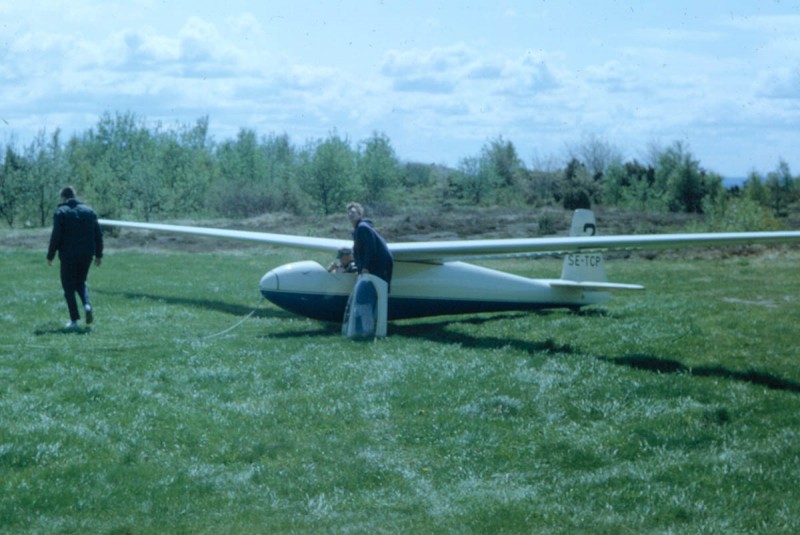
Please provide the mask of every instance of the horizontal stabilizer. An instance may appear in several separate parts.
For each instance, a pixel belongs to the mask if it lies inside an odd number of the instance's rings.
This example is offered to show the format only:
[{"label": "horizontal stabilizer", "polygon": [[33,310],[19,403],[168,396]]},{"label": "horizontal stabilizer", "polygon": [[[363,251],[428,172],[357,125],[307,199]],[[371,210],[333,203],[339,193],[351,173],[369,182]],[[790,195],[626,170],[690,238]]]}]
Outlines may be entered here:
[{"label": "horizontal stabilizer", "polygon": [[634,284],[626,284],[602,282],[594,282],[590,281],[582,282],[566,280],[559,280],[550,282],[550,286],[560,288],[577,288],[589,291],[602,291],[625,290],[643,290],[645,286]]}]

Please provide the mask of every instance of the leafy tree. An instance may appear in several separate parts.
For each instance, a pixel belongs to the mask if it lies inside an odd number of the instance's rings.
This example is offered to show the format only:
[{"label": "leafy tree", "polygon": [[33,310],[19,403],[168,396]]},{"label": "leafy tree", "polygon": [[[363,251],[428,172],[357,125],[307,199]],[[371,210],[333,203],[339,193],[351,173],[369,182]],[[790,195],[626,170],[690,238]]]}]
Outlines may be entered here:
[{"label": "leafy tree", "polygon": [[208,117],[206,116],[197,121],[192,127],[185,126],[177,131],[173,130],[164,133],[158,138],[161,172],[167,193],[165,207],[165,211],[172,215],[201,213],[206,206],[209,189],[217,171],[212,152],[212,143],[208,135]]},{"label": "leafy tree", "polygon": [[601,139],[595,134],[584,135],[581,142],[567,147],[568,158],[578,161],[583,164],[590,176],[595,180],[600,180],[606,173],[609,167],[622,161],[622,155],[620,150],[610,143]]},{"label": "leafy tree", "polygon": [[128,207],[148,221],[156,214],[164,212],[168,204],[169,191],[168,186],[163,177],[163,171],[162,164],[165,159],[163,153],[166,146],[159,141],[163,134],[158,130],[152,132],[142,125],[134,130],[128,141],[128,149],[131,167],[128,173],[128,186],[124,192],[124,198]]},{"label": "leafy tree", "polygon": [[433,182],[433,178],[436,165],[417,162],[407,162],[402,167],[400,175],[400,180],[402,185],[407,188],[416,188],[428,186]]},{"label": "leafy tree", "polygon": [[57,192],[70,181],[70,167],[63,147],[60,141],[60,130],[57,129],[48,140],[44,131],[40,131],[26,150],[26,158],[28,162],[26,176],[26,192],[25,199],[30,208],[29,214],[36,220],[39,226],[46,226],[53,211],[54,202],[57,198]]},{"label": "leafy tree", "polygon": [[662,189],[656,188],[656,171],[654,167],[641,164],[635,160],[625,165],[626,171],[630,181],[630,187],[626,197],[629,203],[636,208],[642,210],[664,210],[666,205],[665,193]]},{"label": "leafy tree", "polygon": [[25,191],[25,178],[27,174],[27,164],[25,158],[15,151],[12,145],[6,145],[2,166],[0,169],[0,215],[10,227],[14,226]]},{"label": "leafy tree", "polygon": [[560,190],[562,182],[560,174],[560,171],[554,171],[538,169],[534,169],[526,173],[525,185],[522,193],[525,203],[531,205],[540,206],[552,204],[556,202],[556,197],[560,198]]},{"label": "leafy tree", "polygon": [[533,161],[530,169],[525,176],[525,184],[522,193],[527,204],[539,206],[554,204],[557,202],[556,197],[560,198],[560,194],[562,179],[560,164],[556,163],[555,159],[545,159],[537,157]]},{"label": "leafy tree", "polygon": [[269,136],[258,140],[254,131],[242,129],[236,140],[222,143],[215,152],[217,169],[212,190],[212,206],[220,213],[234,217],[246,217],[274,210],[302,211],[307,203],[307,195],[302,189],[300,178],[301,157],[286,134]]},{"label": "leafy tree", "polygon": [[500,187],[508,188],[512,188],[519,183],[523,176],[525,171],[524,165],[518,155],[514,144],[510,141],[506,141],[500,136],[483,147],[482,152],[482,157],[485,161],[484,163],[496,179],[496,181]]},{"label": "leafy tree", "polygon": [[611,205],[622,206],[625,200],[627,192],[631,185],[631,180],[622,161],[614,161],[607,166],[602,185],[602,198],[604,203]]},{"label": "leafy tree", "polygon": [[399,163],[388,137],[384,134],[380,134],[376,132],[368,139],[362,142],[358,156],[357,168],[364,192],[364,203],[375,205],[384,202],[389,191],[396,186],[400,172]]},{"label": "leafy tree", "polygon": [[[741,190],[742,203],[730,204],[719,174],[703,169],[685,144],[678,141],[665,148],[651,142],[644,164],[636,160],[623,162],[619,150],[594,135],[584,136],[582,143],[568,147],[571,158],[563,169],[553,158],[526,169],[512,142],[501,137],[487,141],[478,156],[461,159],[457,168],[410,162],[401,166],[387,136],[377,132],[359,144],[356,151],[334,131],[326,139],[308,142],[302,150],[295,149],[287,134],[259,137],[254,130],[241,129],[234,139],[217,144],[210,138],[208,116],[174,128],[150,127],[134,113],[105,113],[94,127],[62,144],[59,130],[49,137],[42,133],[20,154],[12,146],[0,147],[0,216],[10,226],[22,219],[44,225],[52,209],[53,192],[66,183],[72,183],[103,217],[129,216],[148,219],[168,213],[171,217],[213,212],[232,217],[246,217],[270,210],[289,210],[300,214],[312,207],[325,215],[340,209],[347,200],[357,199],[366,204],[388,206],[389,202],[439,203],[446,208],[453,197],[473,204],[498,203],[506,207],[518,203],[540,206],[558,203],[568,208],[587,207],[598,201],[640,210],[665,210],[691,212],[737,213],[737,224],[750,227],[759,217],[752,204],[764,205],[775,215],[784,215],[800,193],[787,163],[783,160],[764,178],[754,171]],[[402,187],[412,194],[401,197],[393,194]]]},{"label": "leafy tree", "polygon": [[721,195],[713,199],[709,197],[704,200],[704,212],[706,216],[707,228],[703,230],[718,232],[745,232],[779,230],[781,225],[772,215],[767,207],[750,198],[742,196],[738,197],[725,195]]},{"label": "leafy tree", "polygon": [[219,213],[231,217],[248,217],[265,212],[268,206],[269,185],[265,181],[268,167],[264,152],[260,148],[255,130],[241,128],[235,140],[222,143],[216,152],[220,180],[215,184],[212,205]]},{"label": "leafy tree", "polygon": [[488,176],[489,184],[497,196],[497,200],[503,204],[507,205],[520,199],[520,192],[525,190],[525,180],[527,176],[527,171],[512,142],[504,140],[501,136],[491,141],[482,149],[480,166]]},{"label": "leafy tree", "polygon": [[280,135],[271,135],[262,143],[267,163],[267,181],[271,189],[271,209],[292,211],[296,213],[302,212],[307,202],[299,180],[299,156],[297,150],[292,144],[288,135],[284,133]]},{"label": "leafy tree", "polygon": [[669,211],[675,212],[701,212],[703,195],[701,170],[698,161],[694,159],[691,153],[682,141],[677,141],[659,155],[656,170],[656,188],[665,192]]},{"label": "leafy tree", "polygon": [[753,170],[744,183],[742,193],[743,197],[753,201],[763,206],[768,206],[769,204],[768,192],[764,184],[764,181],[762,177],[757,171]]},{"label": "leafy tree", "polygon": [[767,174],[766,183],[767,195],[770,206],[775,216],[785,216],[787,207],[795,199],[795,182],[792,176],[788,163],[781,159],[775,170]]},{"label": "leafy tree", "polygon": [[304,190],[310,197],[313,205],[326,216],[341,209],[349,200],[358,196],[359,190],[355,179],[356,175],[356,154],[351,148],[348,140],[341,137],[334,132],[326,139],[309,144],[303,155],[304,161],[303,182]]},{"label": "leafy tree", "polygon": [[[148,148],[146,143],[149,133],[142,119],[130,112],[112,115],[106,111],[101,117],[95,127],[70,142],[69,160],[75,175],[78,189],[84,191],[86,196],[93,199],[93,205],[100,214],[108,216],[119,216],[126,212],[136,214],[137,195],[141,193],[142,185],[132,186],[131,179],[142,181],[142,171],[135,168],[147,159],[142,151]],[[153,173],[146,172],[147,177],[155,177]]]},{"label": "leafy tree", "polygon": [[560,196],[563,207],[568,210],[573,210],[581,208],[591,208],[592,201],[596,198],[597,190],[592,177],[590,177],[584,165],[576,159],[572,158],[565,169]]},{"label": "leafy tree", "polygon": [[103,210],[103,205],[95,195],[94,197],[95,189],[92,185],[92,180],[96,165],[93,152],[95,148],[90,141],[91,129],[82,134],[73,134],[67,142],[65,148],[65,154],[72,172],[71,182],[84,197],[92,199],[92,206],[100,217],[106,217],[112,214]]},{"label": "leafy tree", "polygon": [[219,163],[221,176],[224,180],[235,183],[239,182],[251,184],[255,184],[259,175],[263,174],[265,164],[259,151],[257,135],[253,129],[240,129],[235,140],[230,140],[223,143],[219,148],[216,155]]},{"label": "leafy tree", "polygon": [[720,197],[726,197],[730,194],[724,185],[724,178],[721,174],[711,171],[704,170],[702,174],[702,183],[701,183],[703,199],[701,203],[701,212],[703,211],[702,206],[707,199],[713,201]]},{"label": "leafy tree", "polygon": [[476,205],[480,205],[491,192],[492,188],[492,175],[487,165],[485,159],[474,157],[468,157],[461,160],[458,167],[458,171],[455,177],[454,184],[461,197]]}]

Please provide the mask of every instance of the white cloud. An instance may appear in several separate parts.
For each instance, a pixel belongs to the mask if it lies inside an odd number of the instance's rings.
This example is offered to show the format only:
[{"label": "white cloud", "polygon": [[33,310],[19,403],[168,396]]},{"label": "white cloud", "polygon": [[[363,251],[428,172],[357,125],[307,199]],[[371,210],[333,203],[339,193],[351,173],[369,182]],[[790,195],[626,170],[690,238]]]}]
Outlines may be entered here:
[{"label": "white cloud", "polygon": [[525,57],[520,62],[514,63],[508,65],[506,71],[510,85],[516,86],[513,89],[517,95],[523,96],[537,94],[556,89],[563,85],[554,72],[551,66],[546,62]]},{"label": "white cloud", "polygon": [[[780,4],[752,11],[757,16],[730,16],[729,11],[745,12],[744,8],[719,9],[687,2],[673,9],[594,4],[584,10],[551,2],[533,14],[527,2],[450,11],[450,6],[409,3],[390,7],[373,6],[354,12],[326,7],[311,12],[288,2],[265,5],[234,1],[179,8],[153,0],[139,0],[130,10],[113,3],[33,0],[33,4],[0,4],[5,39],[0,41],[0,98],[4,103],[1,139],[12,130],[25,140],[42,127],[81,131],[106,111],[129,111],[169,124],[209,114],[212,130],[228,136],[244,126],[261,132],[286,131],[298,144],[336,129],[357,138],[377,130],[389,134],[400,156],[451,162],[477,152],[487,139],[502,135],[516,144],[521,155],[557,149],[587,131],[640,147],[651,138],[673,139],[690,137],[699,156],[715,155],[706,165],[745,170],[756,163],[748,163],[749,147],[766,138],[785,154],[800,141],[800,134],[789,127],[799,122],[800,80],[800,14],[769,15],[774,11],[788,11]],[[389,12],[393,24],[382,21]]]},{"label": "white cloud", "polygon": [[758,32],[763,34],[772,35],[780,33],[797,35],[800,31],[800,14],[783,14],[779,15],[748,15],[724,17],[720,19],[720,24],[737,30],[744,31]]},{"label": "white cloud", "polygon": [[789,66],[767,71],[760,73],[757,83],[758,91],[759,95],[772,99],[791,99],[800,100],[800,62],[792,67]]},{"label": "white cloud", "polygon": [[234,35],[238,36],[245,40],[260,41],[266,36],[263,26],[256,16],[250,12],[246,12],[236,16],[227,17],[226,21]]},{"label": "white cloud", "polygon": [[436,48],[424,50],[417,49],[413,50],[391,50],[386,53],[383,65],[381,70],[384,75],[396,77],[438,76],[456,73],[471,63],[474,57],[474,53],[462,43],[454,46]]},{"label": "white cloud", "polygon": [[[166,64],[173,65],[180,60],[181,48],[178,40],[158,35],[146,30],[142,32],[136,31],[127,31],[115,37],[116,42],[108,47],[108,51],[119,51],[120,67],[136,71],[157,68]],[[112,56],[108,58],[112,63],[116,59]]]}]

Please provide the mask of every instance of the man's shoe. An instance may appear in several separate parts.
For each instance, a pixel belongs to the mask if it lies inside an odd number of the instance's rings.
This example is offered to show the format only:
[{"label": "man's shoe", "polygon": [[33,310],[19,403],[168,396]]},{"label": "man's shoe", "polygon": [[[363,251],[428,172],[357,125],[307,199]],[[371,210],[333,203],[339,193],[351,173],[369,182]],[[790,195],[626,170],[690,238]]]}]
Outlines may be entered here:
[{"label": "man's shoe", "polygon": [[65,325],[65,329],[70,331],[77,330],[78,326],[77,321],[70,321]]},{"label": "man's shoe", "polygon": [[86,324],[88,325],[92,323],[93,321],[93,312],[92,307],[87,305],[85,308]]}]

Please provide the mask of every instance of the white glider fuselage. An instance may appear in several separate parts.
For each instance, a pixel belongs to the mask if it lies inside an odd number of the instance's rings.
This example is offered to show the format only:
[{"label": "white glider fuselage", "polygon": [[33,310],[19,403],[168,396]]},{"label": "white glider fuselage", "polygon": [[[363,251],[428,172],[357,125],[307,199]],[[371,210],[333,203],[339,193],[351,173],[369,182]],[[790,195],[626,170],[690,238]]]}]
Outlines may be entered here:
[{"label": "white glider fuselage", "polygon": [[[533,238],[390,243],[389,247],[395,261],[387,305],[388,320],[441,315],[553,308],[576,308],[607,302],[611,290],[642,290],[641,285],[612,283],[607,281],[602,251],[700,247],[762,243],[800,243],[800,231],[597,236],[594,214],[590,210],[575,210],[569,236]],[[261,294],[277,306],[306,317],[341,323],[357,278],[355,274],[329,273],[316,261],[301,261],[277,267],[264,275],[260,283]],[[352,246],[352,241],[348,240],[201,227],[109,220],[99,220],[102,225],[254,241],[275,246],[288,246],[334,255],[339,248]],[[561,275],[559,279],[533,279],[470,264],[466,260],[540,254],[565,255]]]},{"label": "white glider fuselage", "polygon": [[[438,264],[407,262],[395,262],[388,303],[388,318],[392,320],[441,315],[566,307],[573,308],[602,303],[609,299],[608,292],[587,290],[579,286],[571,287],[560,286],[560,279],[531,279],[462,262],[449,262]],[[260,290],[265,298],[284,309],[315,319],[330,321],[342,321],[348,298],[355,284],[356,274],[328,273],[318,262],[302,261],[281,266],[270,271],[261,279]]]}]

